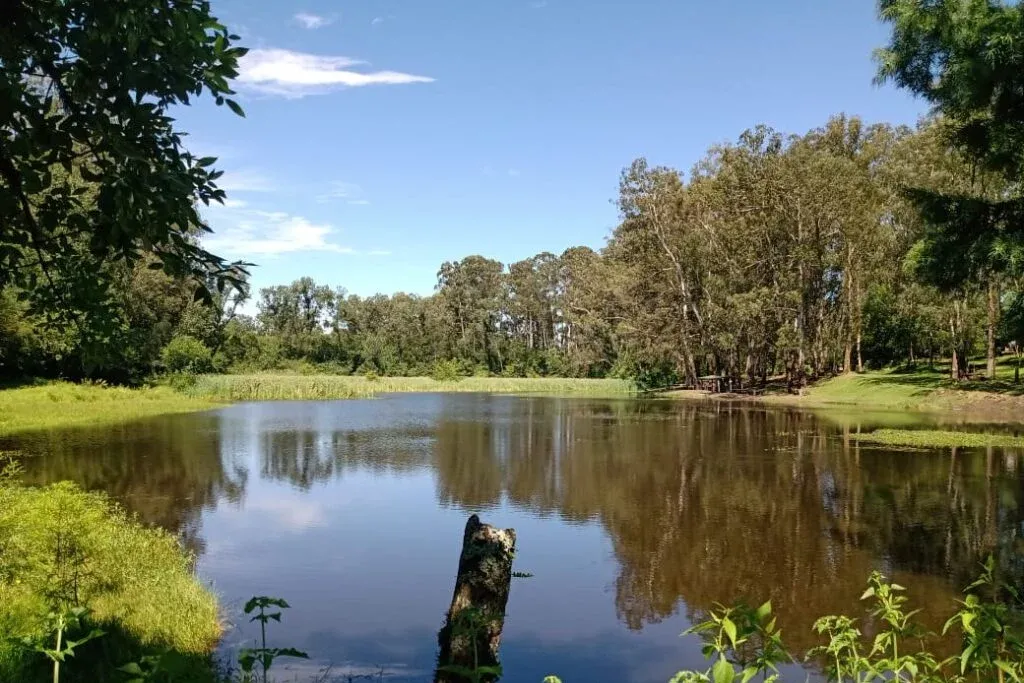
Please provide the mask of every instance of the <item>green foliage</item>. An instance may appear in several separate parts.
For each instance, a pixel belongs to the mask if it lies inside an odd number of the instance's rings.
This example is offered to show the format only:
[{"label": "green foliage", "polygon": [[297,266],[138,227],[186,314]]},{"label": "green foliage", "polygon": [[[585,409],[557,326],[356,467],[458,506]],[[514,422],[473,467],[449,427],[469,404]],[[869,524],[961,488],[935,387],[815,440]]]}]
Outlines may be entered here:
[{"label": "green foliage", "polygon": [[913,0],[880,0],[881,18],[893,27],[889,45],[877,53],[880,80],[890,80],[929,101],[943,118],[944,135],[981,173],[972,173],[970,184],[937,188],[910,183],[909,195],[928,226],[921,245],[923,273],[946,289],[982,280],[993,273],[1020,273],[1024,257],[1024,241],[1019,228],[1024,212],[1024,199],[1020,195],[1019,180],[1024,158],[1024,8],[1020,4],[987,0],[946,0],[924,3]]},{"label": "green foliage", "polygon": [[[457,382],[446,382],[441,385],[434,379],[426,377],[411,377],[407,378],[381,377],[371,382],[366,377],[354,376],[316,375],[311,376],[267,373],[252,375],[204,375],[199,377],[194,387],[187,390],[186,395],[196,398],[223,402],[246,401],[366,398],[386,393],[427,392],[445,391],[520,394],[577,395],[614,397],[632,395],[634,391],[630,383],[622,380],[540,378],[535,379],[466,377]],[[0,407],[4,393],[0,392]]]},{"label": "green foliage", "polygon": [[[102,495],[83,492],[67,483],[39,489],[0,483],[0,577],[5,578],[0,584],[0,632],[15,636],[18,641],[0,644],[0,668],[0,680],[32,680],[39,664],[23,647],[26,637],[43,659],[64,661],[74,649],[74,660],[60,674],[71,682],[96,680],[95,672],[112,670],[126,661],[169,649],[202,663],[221,634],[216,601],[192,574],[191,560],[171,534],[142,526]],[[107,635],[92,643],[94,628],[102,629]],[[64,632],[58,643],[56,633]]]},{"label": "green foliage", "polygon": [[957,613],[946,622],[943,633],[958,626],[963,636],[963,649],[959,659],[960,674],[972,673],[980,677],[991,677],[995,675],[1001,681],[1005,679],[1017,682],[1024,680],[1024,642],[1021,635],[1022,619],[1021,609],[1024,605],[1017,588],[1000,582],[995,575],[995,560],[990,556],[986,562],[981,576],[966,589],[966,595]]},{"label": "green foliage", "polygon": [[267,646],[266,626],[271,621],[281,622],[282,611],[267,612],[268,608],[286,609],[290,607],[286,600],[265,596],[255,596],[245,604],[244,613],[248,615],[257,612],[249,621],[260,623],[261,635],[260,646],[255,648],[244,648],[239,652],[238,660],[241,671],[241,683],[258,683],[259,679],[255,666],[259,665],[262,672],[262,683],[269,683],[268,673],[275,660],[283,657],[308,659],[308,654],[293,648],[271,648]]},{"label": "green foliage", "polygon": [[198,340],[190,336],[182,335],[172,339],[162,351],[161,357],[165,370],[172,373],[187,373],[196,374],[210,372],[213,368],[211,351]]},{"label": "green foliage", "polygon": [[[715,663],[703,676],[714,683],[731,683],[736,680],[746,683],[756,675],[762,675],[765,682],[778,681],[778,665],[793,660],[783,648],[780,631],[776,627],[770,601],[755,609],[742,604],[731,607],[719,607],[712,611],[709,619],[687,630],[684,634],[699,634],[703,636],[706,644],[701,650],[707,659],[715,659]],[[689,681],[684,671],[681,679],[678,674],[673,680]]]},{"label": "green foliage", "polygon": [[[215,407],[215,402],[185,396],[172,388],[160,386],[135,389],[108,387],[98,383],[78,384],[63,382],[54,382],[34,386],[0,391],[0,435],[36,430],[91,425],[117,424],[147,416],[197,411]],[[171,379],[179,382],[181,376]]]},{"label": "green foliage", "polygon": [[182,136],[168,112],[205,93],[240,114],[227,81],[236,76],[238,61],[247,51],[231,44],[238,39],[211,15],[208,3],[196,1],[169,6],[154,0],[126,0],[114,11],[104,2],[44,0],[10,4],[0,27],[0,128],[6,131],[0,161],[0,283],[20,286],[36,308],[64,321],[78,324],[106,306],[117,275],[116,262],[139,263],[152,255],[155,267],[177,277],[212,278],[216,286],[240,281],[241,264],[229,264],[200,247],[194,233],[206,229],[198,213],[197,204],[224,201],[224,192],[216,187],[215,158],[196,158],[182,149]]},{"label": "green foliage", "polygon": [[961,431],[880,429],[870,432],[855,435],[856,439],[863,442],[889,445],[928,448],[975,447],[1024,448],[1024,437],[1007,434]]},{"label": "green foliage", "polygon": [[[828,640],[808,652],[806,663],[820,665],[828,681],[859,683],[871,681],[911,681],[921,683],[959,683],[966,680],[991,681],[1024,681],[1024,645],[1020,637],[1019,595],[1011,587],[999,584],[994,574],[995,563],[990,557],[980,578],[970,585],[957,613],[946,622],[944,634],[958,627],[963,635],[963,649],[959,655],[941,658],[929,649],[936,639],[913,620],[919,610],[908,610],[904,588],[874,571],[861,600],[869,601],[871,639],[866,639],[857,619],[846,616],[825,616],[814,622],[814,631]],[[673,683],[719,683],[746,682],[758,677],[765,681],[780,681],[778,665],[790,661],[772,617],[770,603],[754,610],[744,606],[715,608],[706,620],[686,631],[701,635],[705,642],[703,653],[715,662],[705,672],[683,671],[671,679]],[[1000,593],[1011,597],[1012,605],[1000,600]]]},{"label": "green foliage", "polygon": [[[43,655],[52,662],[53,683],[59,683],[61,666],[67,659],[74,656],[76,649],[88,642],[104,635],[102,630],[93,628],[86,631],[89,609],[82,607],[70,607],[58,612],[51,612],[47,617],[46,633],[41,641],[31,635],[22,638],[21,645],[29,653],[35,652]],[[85,632],[72,639],[71,635],[85,630]],[[45,641],[51,641],[55,644],[51,648]]]},{"label": "green foliage", "polygon": [[453,359],[436,361],[433,366],[430,375],[433,380],[440,382],[455,382],[462,379],[458,362]]}]

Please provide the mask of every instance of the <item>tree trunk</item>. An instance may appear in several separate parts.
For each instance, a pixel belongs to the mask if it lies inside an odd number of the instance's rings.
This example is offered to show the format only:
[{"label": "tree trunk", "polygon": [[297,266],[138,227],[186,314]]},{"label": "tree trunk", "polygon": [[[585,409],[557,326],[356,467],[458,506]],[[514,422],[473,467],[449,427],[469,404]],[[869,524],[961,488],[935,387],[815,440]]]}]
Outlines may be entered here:
[{"label": "tree trunk", "polygon": [[857,361],[857,373],[863,373],[862,338],[862,308],[860,302],[859,290],[856,286],[856,282],[853,283],[854,301],[855,329],[855,338]]},{"label": "tree trunk", "polygon": [[951,317],[949,322],[951,335],[951,357],[950,376],[951,380],[956,381],[959,379],[959,371],[957,354],[956,331],[953,318]]},{"label": "tree trunk", "polygon": [[998,288],[994,280],[990,278],[988,289],[988,305],[987,336],[987,376],[989,380],[994,380],[996,376],[996,327],[998,323],[998,315],[999,311],[998,302]]},{"label": "tree trunk", "polygon": [[516,536],[513,529],[502,530],[482,523],[474,513],[467,521],[452,602],[439,636],[440,651],[434,683],[466,683],[475,679],[474,671],[481,681],[495,681],[501,676],[498,655],[510,587]]},{"label": "tree trunk", "polygon": [[[689,339],[689,326],[688,322],[684,320],[681,337],[684,367],[687,383],[695,386],[697,381],[698,374],[696,368],[695,361]],[[684,305],[684,316],[687,308]]]},{"label": "tree trunk", "polygon": [[863,373],[863,360],[861,347],[862,337],[860,330],[858,329],[856,336],[857,371],[859,373]]}]

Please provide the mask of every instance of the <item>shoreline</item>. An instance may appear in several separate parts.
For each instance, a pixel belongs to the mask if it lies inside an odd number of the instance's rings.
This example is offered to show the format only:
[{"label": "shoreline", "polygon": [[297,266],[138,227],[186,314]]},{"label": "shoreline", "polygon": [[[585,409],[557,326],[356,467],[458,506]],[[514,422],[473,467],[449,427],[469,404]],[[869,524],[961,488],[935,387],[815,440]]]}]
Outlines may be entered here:
[{"label": "shoreline", "polygon": [[910,422],[931,420],[955,433],[958,426],[1024,427],[1024,390],[1012,384],[1003,392],[944,387],[942,378],[884,371],[834,377],[805,388],[801,396],[779,392],[760,395],[714,394],[693,389],[641,394],[625,380],[599,379],[470,377],[447,381],[421,377],[388,377],[374,378],[318,374],[302,375],[269,373],[244,375],[202,375],[185,387],[175,388],[165,385],[136,388],[54,382],[0,390],[0,438],[36,431],[89,426],[112,426],[148,417],[204,411],[246,401],[337,400],[373,397],[391,393],[458,393],[473,392],[512,395],[559,396],[577,398],[679,400],[781,407],[858,416],[902,416]]},{"label": "shoreline", "polygon": [[820,398],[811,393],[800,395],[780,393],[769,393],[758,396],[725,393],[718,394],[697,390],[678,390],[651,395],[657,398],[686,401],[707,401],[795,408],[809,410],[855,410],[876,413],[899,413],[926,416],[959,417],[970,423],[987,422],[995,424],[1018,425],[1024,426],[1024,397],[991,392],[942,389],[937,391],[925,398],[900,404],[853,400],[833,400]]}]

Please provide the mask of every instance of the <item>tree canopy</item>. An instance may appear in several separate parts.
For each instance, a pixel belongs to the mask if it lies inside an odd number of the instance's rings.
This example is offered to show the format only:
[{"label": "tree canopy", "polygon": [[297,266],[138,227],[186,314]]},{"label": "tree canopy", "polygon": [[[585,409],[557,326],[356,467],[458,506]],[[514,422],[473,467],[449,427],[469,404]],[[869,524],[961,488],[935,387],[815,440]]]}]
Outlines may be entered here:
[{"label": "tree canopy", "polygon": [[188,104],[205,93],[242,115],[229,84],[246,49],[232,45],[238,38],[212,16],[206,0],[13,0],[0,5],[0,267],[0,285],[16,285],[39,309],[71,321],[106,300],[106,288],[116,276],[110,266],[123,263],[130,267],[144,260],[174,277],[192,277],[208,299],[207,281],[221,287],[242,281],[242,264],[231,264],[203,249],[196,236],[206,229],[196,206],[224,200],[212,157],[196,158],[186,150],[172,115],[175,105]]},{"label": "tree canopy", "polygon": [[944,134],[980,174],[967,186],[937,189],[911,186],[908,193],[929,226],[921,246],[925,271],[946,288],[999,273],[1020,274],[1024,265],[1024,202],[1020,186],[1024,164],[1024,6],[999,0],[944,0],[924,3],[917,0],[880,0],[880,17],[893,27],[890,44],[877,52],[880,82],[890,80],[927,100],[942,118]]}]

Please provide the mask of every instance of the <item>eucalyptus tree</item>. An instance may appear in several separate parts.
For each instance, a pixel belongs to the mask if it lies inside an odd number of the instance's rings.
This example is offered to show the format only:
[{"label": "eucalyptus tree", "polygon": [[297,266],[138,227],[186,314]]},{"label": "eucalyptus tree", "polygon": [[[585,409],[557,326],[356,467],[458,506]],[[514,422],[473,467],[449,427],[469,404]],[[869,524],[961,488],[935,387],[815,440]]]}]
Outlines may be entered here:
[{"label": "eucalyptus tree", "polygon": [[494,370],[500,370],[503,364],[500,334],[506,288],[504,266],[500,262],[474,254],[459,261],[443,263],[438,273],[437,292],[455,323],[459,352],[465,358]]},{"label": "eucalyptus tree", "polygon": [[615,230],[608,246],[608,253],[627,270],[634,322],[627,332],[641,357],[646,360],[671,359],[688,382],[697,380],[697,357],[705,335],[703,314],[704,270],[707,241],[697,215],[697,209],[678,171],[669,168],[649,166],[645,159],[638,159],[621,175],[618,204],[622,220]]}]

